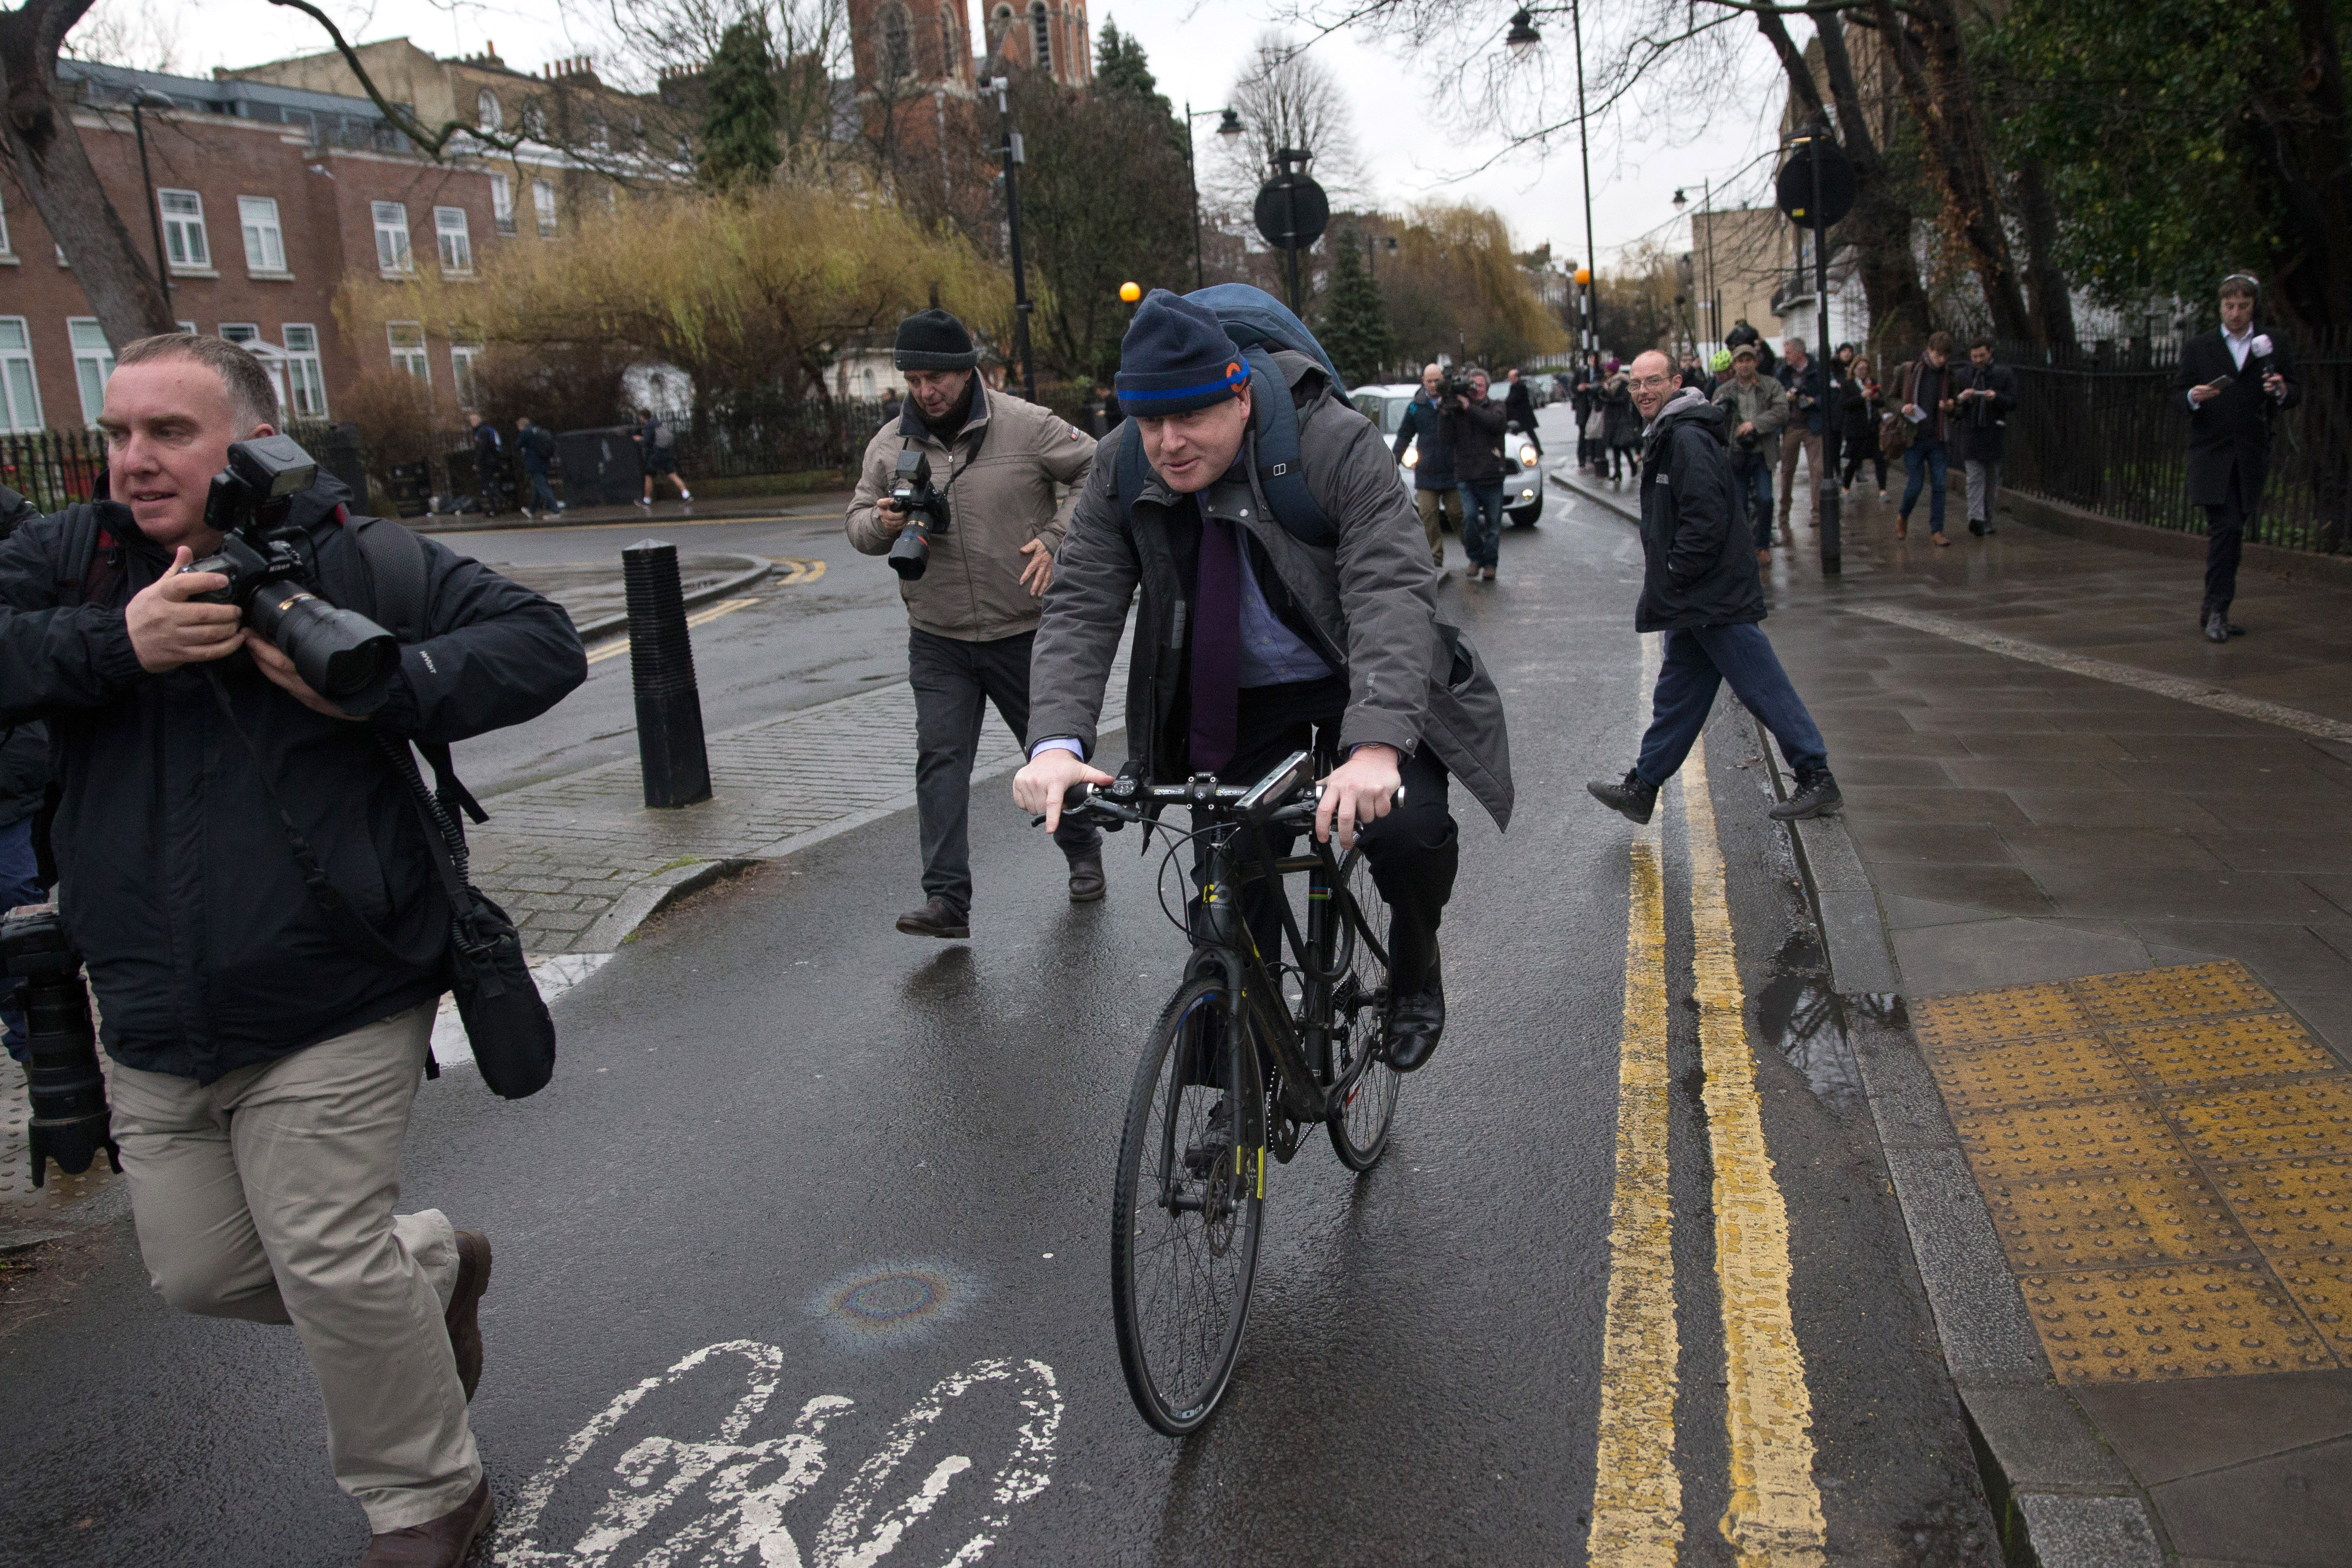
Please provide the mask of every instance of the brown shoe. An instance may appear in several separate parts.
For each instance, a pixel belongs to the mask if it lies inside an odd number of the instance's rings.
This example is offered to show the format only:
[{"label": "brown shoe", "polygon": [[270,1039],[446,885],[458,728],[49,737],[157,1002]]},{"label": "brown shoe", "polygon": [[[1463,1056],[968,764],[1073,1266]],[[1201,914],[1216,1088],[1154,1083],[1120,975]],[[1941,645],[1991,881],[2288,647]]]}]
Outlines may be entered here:
[{"label": "brown shoe", "polygon": [[1085,904],[1101,901],[1106,897],[1107,886],[1101,856],[1097,854],[1069,860],[1069,900],[1074,904]]},{"label": "brown shoe", "polygon": [[460,1229],[456,1234],[459,1260],[457,1280],[444,1317],[463,1388],[468,1402],[474,1396],[481,1375],[483,1351],[478,1315],[478,1301],[487,1290],[492,1269],[492,1249],[486,1234]]},{"label": "brown shoe", "polygon": [[1898,517],[1895,530],[1895,536],[1897,540],[1902,540],[1907,538],[1907,519]]},{"label": "brown shoe", "polygon": [[373,1535],[367,1551],[359,1561],[358,1568],[459,1568],[476,1541],[487,1532],[495,1513],[486,1477],[458,1509],[422,1524]]}]

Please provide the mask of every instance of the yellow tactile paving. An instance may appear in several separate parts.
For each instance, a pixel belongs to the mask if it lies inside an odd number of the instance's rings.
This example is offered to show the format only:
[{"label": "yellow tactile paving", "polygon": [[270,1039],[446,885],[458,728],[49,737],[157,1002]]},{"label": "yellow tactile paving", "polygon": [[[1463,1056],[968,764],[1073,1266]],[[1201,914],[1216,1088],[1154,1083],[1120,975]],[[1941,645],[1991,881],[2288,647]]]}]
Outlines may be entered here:
[{"label": "yellow tactile paving", "polygon": [[1951,1051],[1938,1068],[1947,1100],[1956,1111],[1987,1111],[2058,1101],[2134,1093],[2139,1086],[2124,1061],[2095,1034],[2041,1040],[2028,1040]]},{"label": "yellow tactile paving", "polygon": [[2352,1366],[2352,1256],[2339,1254],[2278,1264],[2275,1270],[2314,1326],[2344,1365]]},{"label": "yellow tactile paving", "polygon": [[2162,968],[1917,1001],[1913,1021],[2054,1370],[2070,1381],[2161,1380],[2352,1365],[2352,1073],[2237,962]]},{"label": "yellow tactile paving", "polygon": [[2247,1264],[2128,1269],[2026,1276],[2019,1282],[2058,1376],[2069,1382],[2136,1381],[2333,1368],[2338,1364],[2287,1289],[2266,1270]]},{"label": "yellow tactile paving", "polygon": [[2122,1058],[2155,1090],[2199,1092],[2233,1081],[2325,1072],[2338,1067],[2336,1059],[2287,1012],[2266,1012],[2194,1023],[2179,1022],[2120,1029],[2114,1037]]},{"label": "yellow tactile paving", "polygon": [[2253,1244],[2273,1260],[2352,1251],[2352,1156],[2339,1156],[2258,1163],[2232,1167],[2220,1176],[2221,1192],[2243,1224]]},{"label": "yellow tactile paving", "polygon": [[2257,1245],[2203,1176],[2183,1160],[2166,1169],[2135,1176],[2058,1176],[2024,1178],[2000,1185],[1984,1194],[2011,1269],[2025,1270],[2166,1263],[2235,1262],[2257,1258]]}]

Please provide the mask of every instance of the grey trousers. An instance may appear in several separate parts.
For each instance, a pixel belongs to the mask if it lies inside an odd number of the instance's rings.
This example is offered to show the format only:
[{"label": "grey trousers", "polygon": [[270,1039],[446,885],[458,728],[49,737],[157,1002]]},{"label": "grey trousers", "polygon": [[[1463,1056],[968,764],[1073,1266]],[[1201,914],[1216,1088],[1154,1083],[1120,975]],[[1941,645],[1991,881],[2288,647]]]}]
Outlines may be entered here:
[{"label": "grey trousers", "polygon": [[376,1534],[427,1521],[459,1508],[483,1475],[443,1316],[458,1273],[454,1228],[439,1210],[396,1216],[400,1150],[426,1054],[436,1008],[428,1003],[272,1061],[240,1069],[212,1083],[111,1065],[112,1131],[120,1143],[142,1257],[155,1288],[174,1306],[194,1313],[295,1327],[324,1396],[331,1460],[339,1484],[362,1506]]},{"label": "grey trousers", "polygon": [[1965,466],[1968,521],[1989,526],[1992,523],[2000,482],[2000,462],[1970,458],[1966,460]]},{"label": "grey trousers", "polygon": [[[1034,632],[990,641],[963,641],[910,628],[909,670],[917,713],[917,791],[925,893],[968,915],[972,894],[968,831],[970,783],[987,705],[992,702],[1020,744],[1028,744],[1030,657]],[[1055,843],[1073,860],[1100,854],[1101,834],[1097,827],[1066,817],[1055,833]]]}]

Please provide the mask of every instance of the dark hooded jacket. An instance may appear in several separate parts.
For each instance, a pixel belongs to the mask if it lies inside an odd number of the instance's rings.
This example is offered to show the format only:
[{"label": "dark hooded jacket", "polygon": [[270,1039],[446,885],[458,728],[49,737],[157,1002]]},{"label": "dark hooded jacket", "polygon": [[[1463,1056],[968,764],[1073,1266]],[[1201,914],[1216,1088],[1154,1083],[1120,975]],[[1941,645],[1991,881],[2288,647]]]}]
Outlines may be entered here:
[{"label": "dark hooded jacket", "polygon": [[[127,602],[167,570],[172,555],[142,534],[128,508],[109,500],[73,507],[20,528],[0,546],[0,725],[46,718],[63,793],[53,828],[65,925],[87,964],[110,1053],[130,1066],[210,1082],[241,1066],[273,1060],[431,999],[441,992],[448,914],[416,810],[371,732],[430,742],[461,739],[538,716],[585,678],[585,655],[566,613],[551,602],[426,538],[424,638],[404,648],[390,697],[364,724],[317,715],[268,681],[246,654],[151,675],[140,664],[126,625]],[[293,500],[328,600],[366,612],[375,608],[367,563],[343,517],[344,487],[325,476]],[[402,956],[399,963],[352,951],[307,888],[278,820],[274,792],[341,894]],[[210,684],[215,674],[251,749],[225,721]]]},{"label": "dark hooded jacket", "polygon": [[1687,389],[1668,402],[1646,432],[1642,453],[1641,531],[1644,555],[1644,582],[1637,611],[1638,631],[1696,628],[1759,622],[1767,614],[1751,537],[1744,521],[1726,442],[1722,410]]}]

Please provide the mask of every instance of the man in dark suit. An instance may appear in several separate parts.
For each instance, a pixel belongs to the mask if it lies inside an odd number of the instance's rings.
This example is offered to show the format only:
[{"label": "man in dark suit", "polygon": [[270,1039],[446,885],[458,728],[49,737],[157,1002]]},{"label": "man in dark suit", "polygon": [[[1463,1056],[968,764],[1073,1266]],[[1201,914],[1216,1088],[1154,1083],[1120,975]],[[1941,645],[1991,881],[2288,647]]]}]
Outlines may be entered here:
[{"label": "man in dark suit", "polygon": [[2187,470],[2188,498],[2206,510],[2209,525],[2209,549],[2200,623],[2210,642],[2224,643],[2244,630],[2228,621],[2244,537],[2256,519],[2268,463],[2271,424],[2276,412],[2294,405],[2301,397],[2288,346],[2253,329],[2260,286],[2252,276],[2236,272],[2220,284],[2221,328],[2194,336],[2182,350],[2173,395],[2186,401],[2190,424]]}]

